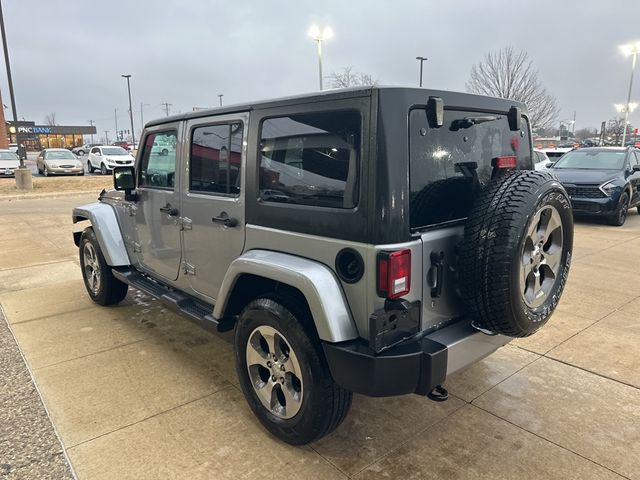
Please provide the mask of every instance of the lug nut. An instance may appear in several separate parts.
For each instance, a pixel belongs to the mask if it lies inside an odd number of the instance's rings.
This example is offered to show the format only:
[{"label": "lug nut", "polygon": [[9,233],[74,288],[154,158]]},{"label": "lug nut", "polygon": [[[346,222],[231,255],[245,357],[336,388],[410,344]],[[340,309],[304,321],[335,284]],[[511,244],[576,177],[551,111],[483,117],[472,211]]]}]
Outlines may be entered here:
[{"label": "lug nut", "polygon": [[284,384],[284,378],[282,377],[280,377],[280,383],[283,384]]},{"label": "lug nut", "polygon": [[274,376],[276,375],[272,376],[272,381],[275,382],[276,380],[276,376]]},{"label": "lug nut", "polygon": [[281,365],[280,368],[283,372],[285,370],[285,366],[283,365]]},{"label": "lug nut", "polygon": [[270,368],[271,368],[272,365],[270,361],[267,362],[267,367]]}]

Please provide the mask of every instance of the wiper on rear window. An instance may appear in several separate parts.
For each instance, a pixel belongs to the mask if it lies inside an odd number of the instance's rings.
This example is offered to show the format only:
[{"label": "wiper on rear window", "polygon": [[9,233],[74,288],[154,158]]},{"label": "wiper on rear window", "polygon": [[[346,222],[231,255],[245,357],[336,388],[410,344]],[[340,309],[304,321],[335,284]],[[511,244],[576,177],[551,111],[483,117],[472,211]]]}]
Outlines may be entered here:
[{"label": "wiper on rear window", "polygon": [[477,116],[473,117],[465,117],[461,119],[457,119],[453,121],[451,126],[452,130],[456,130],[460,129],[469,128],[475,125],[488,122],[494,121],[499,119],[501,117],[493,116]]}]

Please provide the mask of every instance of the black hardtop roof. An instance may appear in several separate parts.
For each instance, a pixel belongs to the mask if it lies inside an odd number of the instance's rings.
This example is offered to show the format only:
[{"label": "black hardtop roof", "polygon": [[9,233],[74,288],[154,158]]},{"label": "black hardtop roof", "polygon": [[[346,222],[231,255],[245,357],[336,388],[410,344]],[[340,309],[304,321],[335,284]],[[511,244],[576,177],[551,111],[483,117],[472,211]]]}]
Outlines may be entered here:
[{"label": "black hardtop roof", "polygon": [[145,127],[159,125],[172,122],[224,114],[242,112],[257,109],[262,109],[307,103],[311,103],[369,96],[376,90],[392,97],[400,96],[413,99],[424,99],[424,104],[432,96],[443,98],[445,106],[452,105],[457,107],[484,108],[492,110],[507,110],[512,106],[520,107],[525,114],[527,109],[524,104],[510,99],[497,98],[459,92],[410,87],[386,86],[366,86],[326,90],[272,99],[262,100],[207,109],[164,117],[152,120],[146,123]]}]

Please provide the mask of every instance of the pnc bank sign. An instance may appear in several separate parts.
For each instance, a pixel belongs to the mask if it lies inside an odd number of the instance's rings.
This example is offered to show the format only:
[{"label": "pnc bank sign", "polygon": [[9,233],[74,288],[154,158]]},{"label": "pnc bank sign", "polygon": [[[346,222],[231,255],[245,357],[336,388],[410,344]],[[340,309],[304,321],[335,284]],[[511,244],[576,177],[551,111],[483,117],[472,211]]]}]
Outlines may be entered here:
[{"label": "pnc bank sign", "polygon": [[48,134],[52,133],[52,129],[51,127],[41,126],[18,126],[18,133],[33,134]]}]

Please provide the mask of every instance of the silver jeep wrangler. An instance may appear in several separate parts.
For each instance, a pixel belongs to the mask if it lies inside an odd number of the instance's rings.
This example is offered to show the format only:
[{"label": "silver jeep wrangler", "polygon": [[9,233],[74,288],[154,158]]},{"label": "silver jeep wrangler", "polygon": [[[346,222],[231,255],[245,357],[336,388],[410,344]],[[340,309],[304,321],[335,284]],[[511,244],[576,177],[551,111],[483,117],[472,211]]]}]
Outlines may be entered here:
[{"label": "silver jeep wrangler", "polygon": [[213,332],[234,331],[236,373],[251,409],[268,430],[287,443],[305,445],[336,429],[348,413],[353,392],[377,397],[415,393],[440,401],[448,397],[443,385],[446,376],[489,355],[514,337],[531,335],[547,321],[559,301],[569,270],[573,237],[571,204],[561,184],[549,173],[533,171],[530,128],[525,106],[514,101],[426,89],[375,87],[331,91],[163,118],[146,124],[134,167],[116,167],[113,172],[115,191],[102,192],[98,202],[73,209],[73,222],[89,221],[92,225],[74,234],[87,292],[96,303],[107,306],[124,300],[129,285],[155,297],[169,307]]}]

